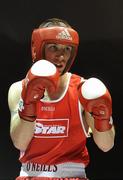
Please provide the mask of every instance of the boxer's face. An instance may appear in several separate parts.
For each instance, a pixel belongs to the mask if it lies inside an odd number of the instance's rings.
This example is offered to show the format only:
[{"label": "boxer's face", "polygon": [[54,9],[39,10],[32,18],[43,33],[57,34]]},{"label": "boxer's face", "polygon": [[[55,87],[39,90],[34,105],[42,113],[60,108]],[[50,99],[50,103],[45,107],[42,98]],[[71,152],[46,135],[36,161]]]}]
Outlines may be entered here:
[{"label": "boxer's face", "polygon": [[50,44],[46,44],[45,47],[45,59],[53,63],[58,69],[61,74],[65,68],[68,61],[71,55],[72,51],[72,47],[67,45],[58,44],[52,43],[48,43]]}]

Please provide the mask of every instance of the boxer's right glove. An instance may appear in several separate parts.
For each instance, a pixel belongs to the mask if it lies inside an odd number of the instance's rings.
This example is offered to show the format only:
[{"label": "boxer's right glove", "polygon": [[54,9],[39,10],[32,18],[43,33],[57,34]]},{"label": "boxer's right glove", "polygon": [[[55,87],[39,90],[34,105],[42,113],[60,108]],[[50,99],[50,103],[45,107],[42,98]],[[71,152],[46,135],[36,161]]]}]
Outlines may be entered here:
[{"label": "boxer's right glove", "polygon": [[54,93],[57,87],[57,85],[59,77],[59,73],[54,64],[50,63],[49,61],[43,60],[39,60],[34,64],[28,72],[25,79],[24,78],[22,89],[20,102],[19,100],[19,117],[27,121],[35,121],[36,117],[36,104],[37,100],[41,99],[44,95],[44,90],[46,89],[52,93]]}]

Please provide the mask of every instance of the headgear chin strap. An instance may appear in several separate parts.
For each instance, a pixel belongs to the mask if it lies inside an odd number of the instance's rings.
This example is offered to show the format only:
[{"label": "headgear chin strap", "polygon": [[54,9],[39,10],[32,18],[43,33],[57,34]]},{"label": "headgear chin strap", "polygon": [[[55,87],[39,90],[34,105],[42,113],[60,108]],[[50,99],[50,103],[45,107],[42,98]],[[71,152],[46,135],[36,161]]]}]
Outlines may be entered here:
[{"label": "headgear chin strap", "polygon": [[69,45],[73,47],[73,51],[69,60],[65,68],[63,73],[67,72],[70,68],[74,60],[77,53],[77,51],[79,43],[79,38],[78,34],[74,29],[65,27],[53,26],[54,27],[50,27],[35,29],[32,33],[31,47],[32,53],[32,58],[33,62],[37,61],[46,57],[43,57],[43,49],[45,44],[48,43],[56,43],[60,44]]}]

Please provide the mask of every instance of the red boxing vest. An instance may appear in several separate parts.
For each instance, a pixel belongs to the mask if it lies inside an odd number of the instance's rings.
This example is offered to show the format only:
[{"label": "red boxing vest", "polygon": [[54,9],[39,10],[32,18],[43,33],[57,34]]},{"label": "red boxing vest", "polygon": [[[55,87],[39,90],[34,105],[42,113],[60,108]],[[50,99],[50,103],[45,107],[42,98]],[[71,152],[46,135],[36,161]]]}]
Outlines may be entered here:
[{"label": "red boxing vest", "polygon": [[89,157],[88,152],[86,146],[86,141],[87,135],[85,131],[81,114],[80,106],[77,91],[77,87],[81,80],[81,77],[73,74],[71,75],[69,80],[68,85],[64,93],[60,99],[54,101],[50,101],[42,100],[37,102],[37,115],[35,131],[34,136],[31,141],[26,151],[20,155],[20,162],[25,163],[30,162],[42,164],[59,164],[67,162],[83,163],[86,167],[89,162]]}]

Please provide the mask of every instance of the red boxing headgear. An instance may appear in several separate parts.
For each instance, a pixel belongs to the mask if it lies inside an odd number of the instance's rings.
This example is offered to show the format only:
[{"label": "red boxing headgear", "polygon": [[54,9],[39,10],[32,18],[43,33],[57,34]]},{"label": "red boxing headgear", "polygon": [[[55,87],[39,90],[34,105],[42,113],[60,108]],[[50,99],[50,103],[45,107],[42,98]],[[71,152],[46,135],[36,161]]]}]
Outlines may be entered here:
[{"label": "red boxing headgear", "polygon": [[70,59],[67,64],[65,68],[64,72],[68,71],[72,64],[74,60],[77,53],[77,51],[79,43],[79,38],[78,34],[74,29],[65,27],[55,26],[51,26],[53,27],[49,27],[36,29],[32,32],[32,38],[31,42],[32,58],[33,62],[42,59],[46,57],[43,57],[43,49],[45,44],[48,43],[56,43],[60,44],[69,45],[73,47],[73,50]]}]

